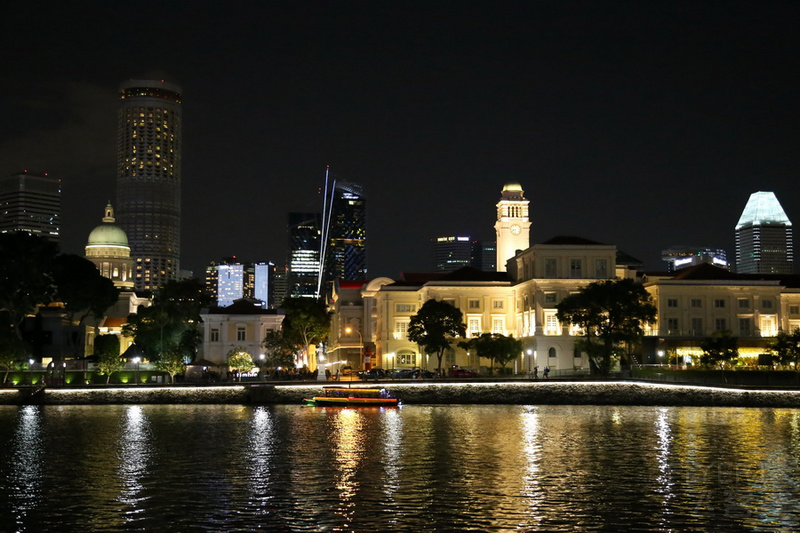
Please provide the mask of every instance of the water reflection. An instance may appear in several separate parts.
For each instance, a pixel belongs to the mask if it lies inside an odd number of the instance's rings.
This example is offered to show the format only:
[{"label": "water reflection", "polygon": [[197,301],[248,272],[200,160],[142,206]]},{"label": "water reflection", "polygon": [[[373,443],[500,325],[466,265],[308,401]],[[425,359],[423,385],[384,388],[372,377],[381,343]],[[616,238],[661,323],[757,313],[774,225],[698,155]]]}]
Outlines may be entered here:
[{"label": "water reflection", "polygon": [[521,414],[520,421],[522,429],[522,453],[525,460],[525,468],[523,478],[522,494],[525,500],[530,525],[538,525],[541,520],[540,508],[543,497],[540,475],[543,447],[540,432],[540,415],[537,407],[525,407]]},{"label": "water reflection", "polygon": [[[662,495],[662,499],[661,503],[664,510],[664,516],[668,513],[670,501],[673,497],[673,483],[670,463],[671,445],[672,441],[671,426],[669,420],[669,409],[665,408],[658,409],[654,426],[657,439],[656,456],[656,460],[658,471],[658,476],[656,477],[657,487],[657,493]],[[662,516],[662,527],[667,527],[668,524],[663,521],[666,520]]]},{"label": "water reflection", "polygon": [[150,437],[149,424],[141,406],[126,406],[124,413],[118,447],[119,464],[118,473],[121,485],[120,502],[126,506],[125,516],[128,521],[133,520],[144,510],[145,498],[142,494],[143,490],[142,479],[149,471],[149,461],[152,445]]},{"label": "water reflection", "polygon": [[41,413],[39,407],[31,406],[25,406],[20,408],[11,458],[11,463],[13,467],[11,471],[11,505],[18,531],[25,531],[24,524],[29,514],[33,512],[40,503],[42,488],[41,484],[42,464],[44,452],[42,445]]},{"label": "water reflection", "polygon": [[252,456],[246,459],[246,464],[250,471],[250,490],[253,498],[258,506],[265,509],[269,504],[271,497],[269,490],[271,479],[271,468],[274,452],[273,448],[274,430],[273,416],[270,410],[265,407],[258,407],[253,410],[250,426],[250,435],[249,439]]}]

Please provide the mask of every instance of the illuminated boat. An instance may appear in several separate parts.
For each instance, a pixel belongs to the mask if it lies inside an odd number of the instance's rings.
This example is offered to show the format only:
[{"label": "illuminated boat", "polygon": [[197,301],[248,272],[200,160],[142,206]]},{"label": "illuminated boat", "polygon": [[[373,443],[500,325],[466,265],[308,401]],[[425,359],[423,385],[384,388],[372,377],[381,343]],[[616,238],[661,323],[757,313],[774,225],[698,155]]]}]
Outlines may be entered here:
[{"label": "illuminated boat", "polygon": [[322,395],[303,399],[307,406],[341,406],[345,407],[368,406],[399,406],[399,399],[392,397],[388,391],[381,387],[355,387],[351,388],[338,386],[327,386],[323,388]]}]

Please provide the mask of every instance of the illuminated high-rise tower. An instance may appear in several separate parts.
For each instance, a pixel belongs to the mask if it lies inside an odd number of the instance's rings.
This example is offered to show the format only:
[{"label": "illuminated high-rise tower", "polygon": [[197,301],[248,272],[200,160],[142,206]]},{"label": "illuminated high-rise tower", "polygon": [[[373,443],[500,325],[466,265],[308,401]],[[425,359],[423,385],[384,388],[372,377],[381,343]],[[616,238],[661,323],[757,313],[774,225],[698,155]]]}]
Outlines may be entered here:
[{"label": "illuminated high-rise tower", "polygon": [[736,273],[753,274],[775,273],[779,274],[794,273],[792,224],[773,192],[756,192],[751,195],[735,228],[736,252]]},{"label": "illuminated high-rise tower", "polygon": [[181,188],[181,89],[176,85],[162,81],[144,80],[130,80],[120,86],[120,105],[118,119],[117,198],[117,222],[127,235],[135,263],[134,281],[138,290],[153,290],[178,277],[180,256]]}]

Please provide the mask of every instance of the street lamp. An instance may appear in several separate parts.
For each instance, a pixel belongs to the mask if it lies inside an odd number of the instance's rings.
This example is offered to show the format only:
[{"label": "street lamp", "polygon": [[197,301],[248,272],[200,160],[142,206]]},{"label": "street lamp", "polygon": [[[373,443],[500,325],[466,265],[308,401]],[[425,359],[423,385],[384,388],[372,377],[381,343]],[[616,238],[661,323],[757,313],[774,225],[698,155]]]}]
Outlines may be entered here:
[{"label": "street lamp", "polygon": [[531,357],[533,353],[532,349],[527,349],[526,351],[528,358],[528,362],[527,366],[528,374],[530,374],[531,370]]},{"label": "street lamp", "polygon": [[139,383],[139,366],[140,358],[137,356],[132,359],[135,366],[135,384],[138,385]]},{"label": "street lamp", "polygon": [[394,352],[390,352],[385,356],[388,358],[390,365],[391,369],[390,371],[393,375],[394,363],[394,358],[395,354]]},{"label": "street lamp", "polygon": [[29,380],[31,385],[33,385],[32,368],[32,367],[34,363],[35,362],[33,358],[30,358],[28,362],[29,362]]},{"label": "street lamp", "polygon": [[[355,331],[358,335],[360,340],[359,351],[360,349],[359,356],[360,360],[363,365],[364,360],[363,353],[364,349],[363,336],[359,330],[354,330],[352,327],[348,326],[343,330],[349,335]],[[365,369],[369,370],[368,369],[365,365]]]}]

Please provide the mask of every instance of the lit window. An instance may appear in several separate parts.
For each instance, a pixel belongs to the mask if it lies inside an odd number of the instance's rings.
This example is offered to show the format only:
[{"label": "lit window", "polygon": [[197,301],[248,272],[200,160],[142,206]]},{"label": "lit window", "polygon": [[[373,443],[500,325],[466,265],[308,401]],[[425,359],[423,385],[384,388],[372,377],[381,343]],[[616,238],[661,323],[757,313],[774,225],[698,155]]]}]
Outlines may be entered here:
[{"label": "lit window", "polygon": [[493,300],[493,309],[504,309],[504,301],[502,300]]}]

